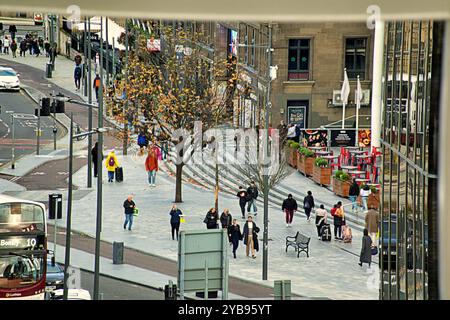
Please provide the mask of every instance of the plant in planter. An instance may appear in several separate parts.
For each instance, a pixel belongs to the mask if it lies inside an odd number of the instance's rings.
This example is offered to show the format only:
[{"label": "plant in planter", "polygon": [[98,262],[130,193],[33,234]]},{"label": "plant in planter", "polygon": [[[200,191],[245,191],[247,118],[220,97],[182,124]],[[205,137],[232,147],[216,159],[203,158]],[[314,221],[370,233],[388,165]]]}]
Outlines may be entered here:
[{"label": "plant in planter", "polygon": [[298,171],[302,173],[307,176],[309,176],[313,175],[314,157],[314,152],[309,149],[305,147],[300,147],[299,150],[299,155],[297,167]]},{"label": "plant in planter", "polygon": [[292,140],[288,140],[288,142],[287,142],[289,146],[288,162],[292,167],[296,168],[297,166],[298,151],[297,151],[300,145],[299,143]]},{"label": "plant in planter", "polygon": [[322,185],[330,185],[331,181],[331,168],[330,168],[328,160],[324,159],[324,158],[319,157],[315,159],[315,163],[313,171],[313,180],[318,183]]},{"label": "plant in planter", "polygon": [[337,170],[335,174],[333,181],[333,192],[337,195],[344,197],[348,197],[349,195],[350,184],[351,176],[347,173],[344,172],[340,170]]}]

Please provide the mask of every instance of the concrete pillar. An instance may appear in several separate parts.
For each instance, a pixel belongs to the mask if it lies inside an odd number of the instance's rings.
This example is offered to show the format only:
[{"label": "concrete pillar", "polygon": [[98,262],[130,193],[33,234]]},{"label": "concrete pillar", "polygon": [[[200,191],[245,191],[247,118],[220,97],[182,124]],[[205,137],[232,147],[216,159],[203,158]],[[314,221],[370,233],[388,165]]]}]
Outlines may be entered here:
[{"label": "concrete pillar", "polygon": [[439,175],[438,182],[438,234],[439,238],[438,242],[439,258],[439,288],[440,294],[439,299],[450,300],[450,271],[449,267],[450,261],[450,235],[449,231],[450,225],[450,216],[448,213],[448,203],[445,199],[450,199],[450,168],[449,164],[450,154],[450,148],[448,144],[450,140],[450,92],[448,89],[450,86],[450,20],[446,21],[443,45],[443,60],[441,75],[441,97],[439,113],[440,120],[439,127],[439,158],[438,171]]},{"label": "concrete pillar", "polygon": [[372,89],[371,112],[371,147],[380,147],[382,110],[382,83],[384,46],[385,23],[380,20],[376,21],[373,58],[373,72]]}]

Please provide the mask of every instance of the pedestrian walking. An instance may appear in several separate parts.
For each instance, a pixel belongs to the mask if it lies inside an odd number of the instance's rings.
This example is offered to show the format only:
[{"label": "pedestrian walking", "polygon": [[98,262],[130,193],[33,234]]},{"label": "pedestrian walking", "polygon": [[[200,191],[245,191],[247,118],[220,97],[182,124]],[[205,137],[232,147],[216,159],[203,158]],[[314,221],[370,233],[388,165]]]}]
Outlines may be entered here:
[{"label": "pedestrian walking", "polygon": [[156,187],[156,174],[158,170],[158,162],[160,155],[159,148],[155,145],[151,144],[150,147],[145,163],[145,168],[147,172],[149,185],[151,187]]},{"label": "pedestrian walking", "polygon": [[224,209],[224,210],[220,217],[220,222],[223,229],[224,227],[224,229],[231,225],[232,221],[232,216],[229,212],[229,209]]},{"label": "pedestrian walking", "polygon": [[96,74],[96,78],[95,76],[93,83],[93,87],[96,95],[96,99],[98,103],[99,89],[101,84],[101,80],[99,74]]},{"label": "pedestrian walking", "polygon": [[258,195],[258,189],[255,183],[255,181],[251,181],[251,183],[247,190],[248,198],[247,214],[248,213],[250,213],[250,209],[252,206],[252,210],[255,217],[257,215],[257,211],[256,202]]},{"label": "pedestrian walking", "polygon": [[315,223],[317,228],[318,238],[320,241],[321,239],[322,233],[321,235],[322,228],[326,223],[327,225],[327,212],[325,209],[323,203],[319,208],[315,210],[316,218]]},{"label": "pedestrian walking", "polygon": [[364,212],[367,212],[368,210],[367,204],[368,198],[371,193],[370,189],[368,185],[364,185],[364,187],[360,190],[360,194],[363,208]]},{"label": "pedestrian walking", "polygon": [[364,263],[368,263],[370,269],[372,253],[371,251],[372,245],[372,241],[368,233],[369,233],[367,229],[364,229],[363,234],[362,242],[362,246],[360,256],[360,261],[358,264],[362,267],[363,262]]},{"label": "pedestrian walking", "polygon": [[19,47],[20,51],[20,55],[21,57],[25,57],[27,48],[26,40],[24,38],[20,43]]},{"label": "pedestrian walking", "polygon": [[378,211],[374,209],[373,205],[371,205],[370,208],[365,217],[365,228],[367,229],[372,240],[372,243],[376,245],[377,239],[377,234],[379,231],[379,227],[381,222],[380,215]]},{"label": "pedestrian walking", "polygon": [[141,154],[142,156],[144,152],[144,148],[147,148],[148,144],[148,140],[146,134],[144,130],[141,130],[141,131],[138,136],[137,143],[139,145]]},{"label": "pedestrian walking", "polygon": [[37,56],[35,57],[39,57],[40,53],[40,50],[39,45],[37,40],[35,40],[32,42],[33,48],[33,53]]},{"label": "pedestrian walking", "polygon": [[240,186],[238,191],[237,196],[239,199],[239,205],[241,209],[242,217],[242,219],[245,219],[245,208],[248,198],[248,194],[246,190],[241,186]]},{"label": "pedestrian walking", "polygon": [[0,54],[4,53],[3,52],[3,41],[0,37]]},{"label": "pedestrian walking", "polygon": [[288,198],[284,200],[282,204],[282,211],[285,212],[286,223],[286,227],[290,227],[292,223],[294,212],[297,211],[298,207],[296,200],[293,198],[292,194],[288,194]]},{"label": "pedestrian walking", "polygon": [[34,48],[33,43],[34,42],[32,38],[30,36],[27,41],[27,48],[29,51],[30,56],[34,54],[33,51]]},{"label": "pedestrian walking", "polygon": [[80,64],[78,64],[75,66],[74,73],[74,80],[76,88],[76,91],[79,91],[80,89],[82,73],[82,69]]},{"label": "pedestrian walking", "polygon": [[335,240],[342,240],[342,226],[344,222],[344,212],[342,206],[342,202],[338,202],[334,207],[331,212],[331,214],[334,218],[334,232]]},{"label": "pedestrian walking", "polygon": [[3,45],[4,53],[9,55],[10,41],[8,37],[9,36],[5,36],[4,38]]},{"label": "pedestrian walking", "polygon": [[39,36],[38,40],[38,44],[40,51],[44,51],[44,41],[41,36],[40,38]]},{"label": "pedestrian walking", "polygon": [[16,41],[14,40],[12,40],[12,42],[10,46],[12,54],[13,59],[14,58],[17,58],[16,53],[18,46]]},{"label": "pedestrian walking", "polygon": [[203,222],[206,224],[207,229],[218,229],[218,223],[219,217],[217,212],[215,208],[213,206],[207,213]]},{"label": "pedestrian walking", "polygon": [[180,209],[178,209],[176,205],[173,205],[171,210],[169,213],[169,214],[171,217],[170,221],[171,227],[172,240],[174,240],[174,234],[176,234],[176,238],[178,242],[179,229],[181,220],[182,213]]},{"label": "pedestrian walking", "polygon": [[15,38],[15,34],[17,33],[17,29],[15,25],[13,25],[13,24],[9,26],[9,30],[8,30],[11,36],[11,39],[14,40]]},{"label": "pedestrian walking", "polygon": [[[98,164],[97,160],[98,154],[98,142],[95,142],[95,144],[91,151],[91,156],[93,164],[94,173],[94,177],[98,177]],[[104,158],[103,153],[102,152],[101,159],[102,162]]]},{"label": "pedestrian walking", "polygon": [[236,259],[236,250],[238,249],[239,243],[242,240],[243,236],[241,232],[239,224],[237,223],[237,219],[233,219],[231,224],[228,228],[228,236],[230,241],[232,245],[232,250],[234,259]]},{"label": "pedestrian walking", "polygon": [[133,196],[131,195],[130,194],[124,202],[123,206],[125,210],[125,221],[123,227],[125,231],[128,224],[128,230],[131,231],[131,229],[133,222],[134,209],[136,208],[135,202],[133,200]]},{"label": "pedestrian walking", "polygon": [[243,235],[244,245],[246,245],[246,255],[248,258],[250,250],[252,254],[252,258],[255,259],[256,257],[255,251],[259,251],[259,246],[257,234],[260,230],[257,226],[253,219],[251,215],[249,215],[243,229]]},{"label": "pedestrian walking", "polygon": [[360,193],[360,189],[355,179],[353,179],[353,182],[349,189],[349,199],[352,203],[352,210],[353,212],[358,211],[357,198],[358,197]]},{"label": "pedestrian walking", "polygon": [[314,199],[310,190],[309,192],[308,190],[307,195],[304,199],[303,203],[303,207],[307,218],[308,223],[310,220],[310,216],[312,209],[314,209],[315,208]]},{"label": "pedestrian walking", "polygon": [[119,167],[119,164],[117,158],[115,154],[115,150],[113,148],[110,153],[108,155],[106,159],[106,166],[108,173],[108,182],[112,182],[114,181],[114,177],[115,169]]},{"label": "pedestrian walking", "polygon": [[46,55],[47,58],[50,57],[50,50],[51,46],[49,41],[47,37],[44,42],[44,48]]}]

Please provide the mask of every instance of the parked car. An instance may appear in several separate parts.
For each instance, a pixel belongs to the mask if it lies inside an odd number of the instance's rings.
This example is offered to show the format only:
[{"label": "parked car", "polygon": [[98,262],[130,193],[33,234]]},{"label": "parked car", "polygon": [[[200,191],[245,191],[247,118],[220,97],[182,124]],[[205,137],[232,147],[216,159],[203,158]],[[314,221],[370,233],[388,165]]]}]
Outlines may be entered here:
[{"label": "parked car", "polygon": [[52,264],[51,260],[47,260],[46,284],[46,291],[49,292],[59,289],[62,289],[64,285],[64,268],[60,265],[58,263]]},{"label": "parked car", "polygon": [[19,74],[16,73],[13,68],[7,67],[0,67],[0,90],[13,90],[20,91],[20,85]]}]

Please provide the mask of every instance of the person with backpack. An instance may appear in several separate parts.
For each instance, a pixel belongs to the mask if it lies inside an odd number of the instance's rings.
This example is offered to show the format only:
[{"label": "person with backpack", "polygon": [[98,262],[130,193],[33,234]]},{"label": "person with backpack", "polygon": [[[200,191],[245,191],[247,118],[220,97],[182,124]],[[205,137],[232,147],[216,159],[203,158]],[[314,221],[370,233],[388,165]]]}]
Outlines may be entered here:
[{"label": "person with backpack", "polygon": [[239,243],[242,240],[243,236],[240,230],[240,227],[238,223],[237,224],[237,219],[233,219],[231,224],[228,228],[228,233],[229,239],[232,245],[232,250],[234,259],[236,259],[236,250],[238,249]]},{"label": "person with backpack", "polygon": [[14,40],[12,40],[12,42],[10,46],[12,52],[12,56],[13,58],[17,58],[16,53],[18,46],[17,47],[17,42]]},{"label": "person with backpack", "polygon": [[136,207],[136,206],[133,200],[133,196],[131,195],[130,194],[124,202],[123,206],[125,210],[125,221],[123,227],[125,231],[128,224],[128,230],[131,231],[131,229],[133,222],[134,210]]},{"label": "person with backpack", "polygon": [[250,208],[253,207],[253,213],[255,217],[257,214],[256,200],[258,196],[258,189],[254,181],[251,181],[251,183],[247,190],[248,198],[247,214],[248,213],[250,213]]},{"label": "person with backpack", "polygon": [[241,210],[242,215],[242,219],[245,219],[245,208],[248,198],[248,194],[246,190],[241,186],[240,186],[238,191],[237,196],[239,199],[239,203]]},{"label": "person with backpack", "polygon": [[220,217],[220,222],[223,229],[225,229],[229,227],[231,225],[232,221],[232,217],[230,213],[229,214],[229,209],[224,209],[224,210]]},{"label": "person with backpack", "polygon": [[260,229],[258,228],[251,215],[249,215],[243,229],[243,235],[244,245],[246,245],[246,255],[248,258],[251,249],[252,257],[254,259],[256,258],[255,251],[259,251],[259,245],[257,235],[258,232],[259,234]]},{"label": "person with backpack", "polygon": [[368,229],[364,229],[363,234],[362,242],[362,246],[360,256],[360,261],[358,264],[362,267],[363,262],[364,263],[368,263],[370,269],[372,253],[372,241],[369,235]]},{"label": "person with backpack", "polygon": [[138,136],[137,143],[138,144],[140,148],[141,154],[143,154],[144,147],[145,148],[147,148],[148,144],[147,136],[146,135],[144,131],[142,130],[139,134]]},{"label": "person with backpack", "polygon": [[207,229],[218,229],[218,223],[219,217],[217,212],[215,208],[213,206],[207,213],[205,217],[204,222],[206,225]]},{"label": "person with backpack", "polygon": [[352,203],[352,211],[354,212],[358,210],[358,206],[356,200],[357,202],[357,197],[359,196],[360,190],[360,189],[355,179],[353,179],[353,182],[349,189],[349,199]]},{"label": "person with backpack", "polygon": [[282,204],[282,211],[285,212],[286,223],[286,227],[290,227],[292,223],[294,212],[297,211],[298,207],[296,200],[293,198],[292,194],[289,194],[287,199],[284,200]]},{"label": "person with backpack", "polygon": [[325,209],[323,203],[319,208],[315,210],[316,218],[315,224],[316,224],[318,236],[318,239],[321,240],[322,234],[322,227],[327,224],[327,212]]},{"label": "person with backpack", "polygon": [[344,219],[344,213],[342,207],[342,202],[339,201],[334,207],[334,209],[331,214],[334,218],[334,232],[335,240],[342,240],[342,227]]},{"label": "person with backpack", "polygon": [[76,88],[76,91],[79,91],[80,89],[82,73],[82,69],[80,64],[78,64],[75,66],[74,73],[74,80]]},{"label": "person with backpack", "polygon": [[182,213],[180,209],[179,210],[175,204],[174,204],[169,214],[171,217],[170,222],[171,226],[172,240],[174,240],[174,235],[176,232],[176,238],[178,242],[179,229],[181,220]]},{"label": "person with backpack", "polygon": [[307,196],[305,197],[303,202],[303,206],[307,219],[308,223],[310,220],[311,210],[315,208],[314,199],[311,191],[307,191]]},{"label": "person with backpack", "polygon": [[115,154],[115,150],[113,149],[108,155],[106,159],[106,168],[108,172],[108,182],[113,182],[114,180],[115,169],[119,167],[119,164],[117,158]]},{"label": "person with backpack", "polygon": [[96,74],[96,78],[95,76],[93,83],[93,87],[95,91],[97,103],[98,101],[99,91],[101,84],[101,80],[99,74]]}]

